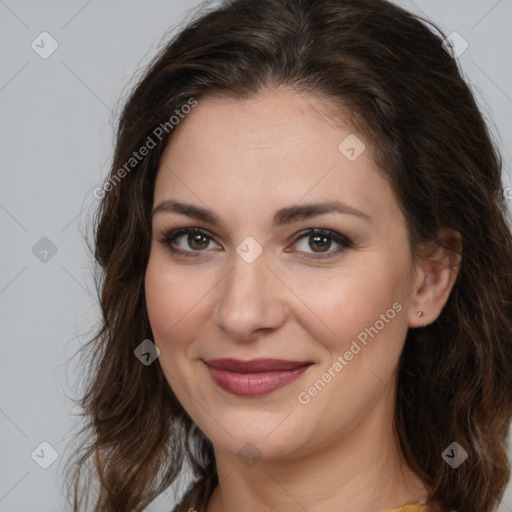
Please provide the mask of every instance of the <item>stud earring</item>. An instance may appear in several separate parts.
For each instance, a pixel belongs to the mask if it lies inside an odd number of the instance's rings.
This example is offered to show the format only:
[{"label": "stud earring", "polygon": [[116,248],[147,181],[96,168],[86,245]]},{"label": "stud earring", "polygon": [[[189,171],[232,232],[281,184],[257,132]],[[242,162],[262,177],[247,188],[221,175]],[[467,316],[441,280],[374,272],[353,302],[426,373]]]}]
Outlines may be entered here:
[{"label": "stud earring", "polygon": [[[423,311],[418,311],[417,317],[418,316],[420,318],[425,316]],[[424,326],[428,325],[427,324],[427,322],[425,318],[424,320]]]}]

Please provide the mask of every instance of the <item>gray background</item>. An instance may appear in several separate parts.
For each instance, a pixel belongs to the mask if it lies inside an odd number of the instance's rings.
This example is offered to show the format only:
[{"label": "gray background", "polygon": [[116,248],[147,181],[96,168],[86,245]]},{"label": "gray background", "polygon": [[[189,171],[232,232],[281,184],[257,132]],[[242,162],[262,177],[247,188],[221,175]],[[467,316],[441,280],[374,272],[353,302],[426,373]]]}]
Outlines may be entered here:
[{"label": "gray background", "polygon": [[[55,1],[0,0],[1,71],[0,76],[0,127],[1,155],[0,222],[4,249],[0,253],[1,370],[0,375],[0,512],[56,511],[68,509],[62,495],[62,465],[77,411],[67,397],[76,397],[76,379],[79,369],[78,358],[70,360],[99,318],[91,272],[91,263],[83,238],[90,227],[91,216],[98,203],[92,193],[108,171],[112,150],[113,123],[119,101],[133,82],[135,72],[152,58],[160,41],[180,26],[200,2],[196,0],[138,1],[103,0]],[[499,143],[504,159],[507,185],[511,187],[510,154],[512,139],[512,71],[510,52],[512,45],[512,0],[405,0],[397,3],[436,22],[448,34],[457,30],[470,45],[458,60]],[[60,454],[48,469],[42,469],[30,455],[45,440]],[[44,60],[30,45],[46,30],[60,45],[54,53]],[[153,512],[170,511],[173,501],[171,494],[160,499],[147,509]],[[510,485],[499,512],[512,511],[512,489]],[[43,463],[51,451],[43,447],[34,458]],[[40,52],[51,48],[48,38]],[[34,255],[33,248],[37,242],[40,252]]]}]

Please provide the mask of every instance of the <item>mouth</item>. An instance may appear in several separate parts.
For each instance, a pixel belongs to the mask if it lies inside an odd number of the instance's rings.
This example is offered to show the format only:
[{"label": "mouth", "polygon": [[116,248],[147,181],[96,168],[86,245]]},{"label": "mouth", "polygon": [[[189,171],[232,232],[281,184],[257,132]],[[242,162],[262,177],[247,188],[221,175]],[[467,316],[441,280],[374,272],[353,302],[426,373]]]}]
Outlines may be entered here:
[{"label": "mouth", "polygon": [[299,378],[314,363],[307,361],[292,361],[276,359],[255,359],[247,361],[225,358],[227,359],[213,359],[204,361],[215,384],[224,390],[238,396],[260,396],[268,394],[289,384]]}]

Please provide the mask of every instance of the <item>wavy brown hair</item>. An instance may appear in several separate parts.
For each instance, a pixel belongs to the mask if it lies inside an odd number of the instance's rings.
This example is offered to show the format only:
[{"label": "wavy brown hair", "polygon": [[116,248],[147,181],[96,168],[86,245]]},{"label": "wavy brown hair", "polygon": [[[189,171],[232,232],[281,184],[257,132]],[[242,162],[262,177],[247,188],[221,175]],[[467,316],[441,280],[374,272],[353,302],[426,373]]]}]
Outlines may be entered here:
[{"label": "wavy brown hair", "polygon": [[[503,189],[501,157],[476,102],[454,59],[442,45],[446,36],[436,25],[384,0],[235,0],[200,12],[161,49],[130,94],[121,113],[109,181],[151,136],[158,144],[105,193],[95,219],[94,255],[100,270],[101,325],[87,346],[89,363],[85,390],[79,401],[86,423],[80,434],[82,441],[68,474],[69,494],[75,512],[82,511],[91,500],[94,512],[139,512],[176,481],[190,462],[195,478],[175,511],[204,510],[217,481],[213,447],[175,398],[158,362],[145,367],[134,355],[134,350],[145,338],[153,339],[144,297],[144,277],[150,251],[153,190],[159,161],[173,130],[157,141],[153,132],[193,97],[197,101],[211,94],[247,99],[268,86],[283,86],[331,100],[333,117],[350,114],[350,122],[364,137],[376,163],[390,184],[407,221],[411,252],[414,256],[423,242],[445,243],[438,235],[444,227],[461,233],[463,254],[454,288],[439,318],[425,328],[409,329],[399,364],[395,426],[405,460],[430,490],[430,503],[438,503],[440,512],[492,512],[498,505],[511,474],[505,446],[512,415],[512,240]],[[468,452],[468,460],[454,470],[440,456],[454,440]]]}]

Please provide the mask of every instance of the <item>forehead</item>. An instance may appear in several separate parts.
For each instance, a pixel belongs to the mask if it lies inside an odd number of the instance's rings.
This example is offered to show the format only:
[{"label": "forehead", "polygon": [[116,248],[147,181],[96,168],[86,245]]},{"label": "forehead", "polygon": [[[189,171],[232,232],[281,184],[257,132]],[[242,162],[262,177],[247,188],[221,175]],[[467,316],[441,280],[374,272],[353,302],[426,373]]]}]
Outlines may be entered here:
[{"label": "forehead", "polygon": [[206,204],[211,208],[219,207],[232,214],[231,208],[237,207],[237,214],[249,220],[257,212],[270,214],[281,207],[297,203],[329,199],[342,201],[371,215],[396,214],[397,206],[391,190],[376,168],[364,139],[345,122],[340,111],[338,124],[333,122],[336,112],[334,104],[318,97],[289,90],[268,89],[253,97],[241,100],[223,97],[205,97],[198,104],[174,130],[171,139],[162,157],[155,187],[154,203],[171,198]]}]

